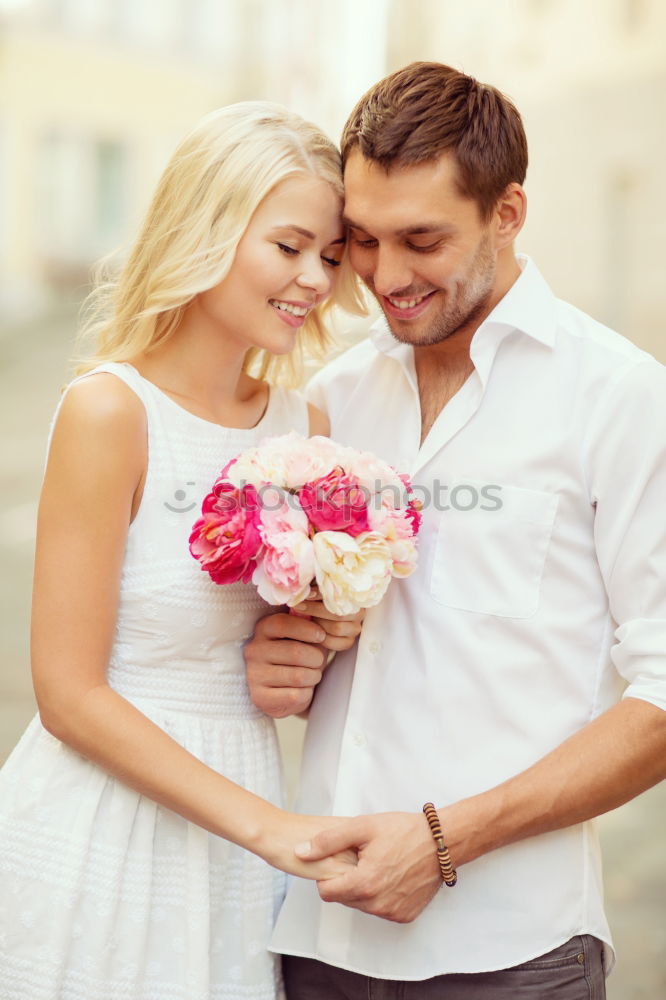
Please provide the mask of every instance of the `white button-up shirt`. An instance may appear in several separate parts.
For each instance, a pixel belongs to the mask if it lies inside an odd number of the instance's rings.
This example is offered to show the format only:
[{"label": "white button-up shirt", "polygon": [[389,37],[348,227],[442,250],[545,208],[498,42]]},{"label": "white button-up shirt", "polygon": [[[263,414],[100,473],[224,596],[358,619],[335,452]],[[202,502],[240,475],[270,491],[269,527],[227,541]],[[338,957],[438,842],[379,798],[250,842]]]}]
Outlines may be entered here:
[{"label": "white button-up shirt", "polygon": [[[413,476],[424,502],[418,569],[408,580],[393,581],[382,604],[368,612],[358,648],[338,656],[320,684],[308,723],[299,808],[306,813],[349,815],[396,810],[419,811],[426,800],[442,806],[490,788],[530,766],[625,695],[666,706],[666,370],[650,356],[552,294],[534,265],[522,259],[522,274],[476,333],[471,344],[474,373],[444,408],[421,446],[419,401],[412,348],[396,341],[382,321],[372,337],[326,367],[312,382],[311,399],[330,415],[332,438],[373,451]],[[401,926],[338,904],[321,903],[314,883],[293,879],[273,938],[273,948],[380,978],[417,980],[452,972],[470,973],[509,967],[551,950],[576,934],[591,933],[611,945],[603,909],[600,855],[593,821],[500,848],[462,867],[456,889],[439,891],[415,922]]]}]

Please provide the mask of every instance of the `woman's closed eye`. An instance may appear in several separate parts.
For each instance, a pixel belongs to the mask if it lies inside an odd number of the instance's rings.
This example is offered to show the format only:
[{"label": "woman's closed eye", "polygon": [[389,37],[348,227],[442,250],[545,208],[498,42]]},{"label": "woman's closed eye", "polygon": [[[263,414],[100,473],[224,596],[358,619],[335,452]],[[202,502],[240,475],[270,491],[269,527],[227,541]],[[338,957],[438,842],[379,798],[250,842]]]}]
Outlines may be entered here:
[{"label": "woman's closed eye", "polygon": [[[302,251],[287,244],[279,242],[275,243],[281,252],[288,256],[294,256],[299,255]],[[323,254],[321,256],[322,261],[328,266],[335,268],[340,267],[341,261]]]}]

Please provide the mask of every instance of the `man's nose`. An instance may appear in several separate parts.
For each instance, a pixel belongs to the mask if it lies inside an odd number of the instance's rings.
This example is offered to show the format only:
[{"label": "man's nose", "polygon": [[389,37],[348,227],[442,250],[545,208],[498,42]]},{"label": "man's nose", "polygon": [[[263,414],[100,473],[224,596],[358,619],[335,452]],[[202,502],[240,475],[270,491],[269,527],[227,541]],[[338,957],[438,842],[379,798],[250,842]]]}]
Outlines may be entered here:
[{"label": "man's nose", "polygon": [[377,252],[372,280],[374,288],[378,294],[388,296],[396,293],[403,289],[408,288],[412,280],[413,274],[403,250],[384,247],[380,247]]}]

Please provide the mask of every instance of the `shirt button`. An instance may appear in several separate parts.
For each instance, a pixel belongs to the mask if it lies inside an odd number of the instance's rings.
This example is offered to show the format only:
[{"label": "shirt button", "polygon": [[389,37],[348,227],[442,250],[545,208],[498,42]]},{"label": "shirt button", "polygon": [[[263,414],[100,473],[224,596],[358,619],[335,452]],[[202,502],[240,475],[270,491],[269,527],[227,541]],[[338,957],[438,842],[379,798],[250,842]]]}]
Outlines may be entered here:
[{"label": "shirt button", "polygon": [[366,741],[364,736],[360,733],[354,733],[352,739],[355,746],[360,747],[364,746]]},{"label": "shirt button", "polygon": [[369,645],[369,651],[373,654],[377,654],[381,651],[382,647],[382,643],[378,641],[372,641]]}]

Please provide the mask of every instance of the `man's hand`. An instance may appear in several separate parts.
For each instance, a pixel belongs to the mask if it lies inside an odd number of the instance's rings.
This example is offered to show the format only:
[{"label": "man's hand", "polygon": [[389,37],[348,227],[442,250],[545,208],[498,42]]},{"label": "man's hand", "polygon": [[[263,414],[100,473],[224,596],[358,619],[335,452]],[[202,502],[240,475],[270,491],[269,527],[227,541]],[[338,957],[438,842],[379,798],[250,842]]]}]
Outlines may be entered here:
[{"label": "man's hand", "polygon": [[247,678],[252,701],[261,711],[275,718],[281,718],[308,710],[314,691],[323,674],[327,654],[322,645],[326,638],[326,632],[321,626],[305,617],[280,613],[266,616],[257,623],[254,636],[245,648]]},{"label": "man's hand", "polygon": [[253,639],[246,645],[245,652],[248,683],[253,703],[264,713],[276,718],[303,713],[309,708],[315,690],[330,659],[330,654],[348,649],[353,645],[361,631],[364,611],[348,617],[337,616],[328,611],[319,597],[317,590],[313,588],[307,601],[293,609],[294,613],[269,615],[258,622]]},{"label": "man's hand", "polygon": [[433,839],[425,817],[420,814],[394,812],[357,817],[318,834],[307,843],[296,848],[296,855],[304,860],[314,861],[350,849],[357,849],[358,865],[342,875],[317,884],[321,898],[328,902],[339,902],[367,913],[401,923],[413,921],[433,897],[442,884]]},{"label": "man's hand", "polygon": [[353,615],[344,617],[336,615],[329,611],[319,597],[317,589],[313,588],[308,600],[296,606],[293,611],[300,615],[304,615],[309,617],[323,628],[326,633],[326,637],[322,644],[329,651],[339,652],[349,649],[360,635],[365,614],[365,608]]},{"label": "man's hand", "polygon": [[[666,712],[652,704],[630,696],[602,714],[526,770],[492,788],[437,809],[454,869],[490,852],[523,839],[576,825],[617,807],[664,779],[666,755]],[[425,818],[421,814],[389,813],[354,818],[315,835],[310,842],[295,849],[298,857],[313,861],[345,849],[358,848],[358,868],[318,885],[322,900],[339,902],[402,923],[414,919],[433,896],[441,881],[433,840]]]}]

